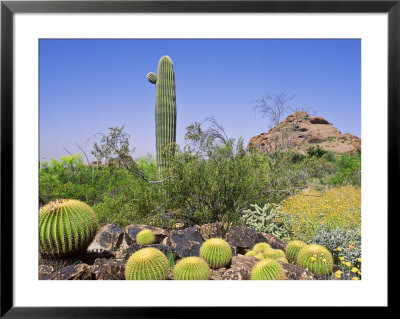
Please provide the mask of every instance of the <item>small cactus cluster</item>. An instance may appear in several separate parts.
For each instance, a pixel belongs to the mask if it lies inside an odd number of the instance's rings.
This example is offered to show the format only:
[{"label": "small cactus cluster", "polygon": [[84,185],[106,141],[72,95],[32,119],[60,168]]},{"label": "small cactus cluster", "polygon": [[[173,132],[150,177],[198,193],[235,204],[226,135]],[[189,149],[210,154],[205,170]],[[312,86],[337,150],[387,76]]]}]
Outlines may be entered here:
[{"label": "small cactus cluster", "polygon": [[150,245],[154,243],[155,241],[155,236],[151,230],[149,229],[146,229],[142,230],[137,234],[136,239],[137,244],[144,245]]},{"label": "small cactus cluster", "polygon": [[149,247],[148,248],[144,248],[137,251],[131,255],[126,264],[125,272],[125,276],[126,280],[163,280],[167,278],[170,269],[169,262],[166,256],[159,250],[155,248]]},{"label": "small cactus cluster", "polygon": [[333,263],[333,259],[331,253],[324,247],[316,244],[312,244],[304,247],[298,252],[296,263],[301,267],[308,270],[312,273],[316,275],[329,275],[332,271]]},{"label": "small cactus cluster", "polygon": [[223,267],[228,265],[231,261],[232,253],[230,246],[226,241],[220,238],[210,238],[203,243],[200,249],[200,257],[204,259],[208,263],[210,267],[215,269]]},{"label": "small cactus cluster", "polygon": [[61,199],[49,203],[41,208],[39,212],[39,232],[40,252],[43,257],[48,258],[67,258],[84,253],[94,238],[97,231],[97,218],[95,213],[91,207],[81,201],[69,199]]},{"label": "small cactus cluster", "polygon": [[264,259],[255,264],[251,272],[251,280],[285,280],[286,278],[285,272],[283,268],[276,260],[270,259]]},{"label": "small cactus cluster", "polygon": [[264,242],[260,242],[260,243],[255,244],[252,249],[245,254],[247,256],[252,256],[260,260],[269,259],[279,260],[280,261],[287,262],[285,253],[283,250],[277,249],[273,249],[269,244]]},{"label": "small cactus cluster", "polygon": [[175,266],[173,270],[173,278],[176,280],[208,280],[210,276],[210,269],[208,265],[202,258],[198,257],[185,257],[178,262]]}]

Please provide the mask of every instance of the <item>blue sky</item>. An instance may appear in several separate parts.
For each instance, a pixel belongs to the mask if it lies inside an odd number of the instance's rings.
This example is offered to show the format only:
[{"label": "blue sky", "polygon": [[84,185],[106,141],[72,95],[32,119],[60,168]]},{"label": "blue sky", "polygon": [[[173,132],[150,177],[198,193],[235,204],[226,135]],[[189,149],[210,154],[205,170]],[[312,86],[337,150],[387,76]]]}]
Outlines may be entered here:
[{"label": "blue sky", "polygon": [[183,146],[185,127],[196,121],[202,122],[206,117],[212,116],[221,123],[230,137],[243,137],[246,144],[250,138],[268,130],[270,122],[254,111],[253,100],[262,98],[265,93],[295,95],[290,104],[294,107],[308,107],[318,115],[324,117],[343,133],[348,132],[361,137],[361,40],[280,40],[258,39],[228,40],[145,40],[126,39],[116,40],[64,40],[46,39],[40,41],[40,160],[58,159],[67,154],[63,147],[74,153],[79,153],[78,142],[89,155],[95,139],[89,139],[97,133],[108,133],[108,127],[125,125],[125,131],[131,135],[130,144],[136,147],[135,157],[140,157],[149,152],[155,154],[155,87],[145,79],[148,72],[157,72],[157,65],[161,56],[169,55],[174,63],[177,101],[177,143]]}]

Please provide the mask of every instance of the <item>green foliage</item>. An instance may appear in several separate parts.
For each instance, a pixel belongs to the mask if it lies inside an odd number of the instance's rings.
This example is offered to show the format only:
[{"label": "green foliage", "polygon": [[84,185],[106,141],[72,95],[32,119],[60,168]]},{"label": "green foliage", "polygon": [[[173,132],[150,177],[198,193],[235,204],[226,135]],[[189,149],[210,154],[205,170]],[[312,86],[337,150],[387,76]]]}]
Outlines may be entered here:
[{"label": "green foliage", "polygon": [[309,157],[313,157],[313,156],[317,157],[321,157],[326,154],[328,153],[328,151],[321,149],[319,145],[317,145],[317,147],[312,146],[307,149],[307,153]]},{"label": "green foliage", "polygon": [[304,247],[299,251],[296,262],[301,268],[307,269],[311,272],[316,275],[328,275],[332,273],[333,259],[331,253],[324,247],[316,244],[312,244]]},{"label": "green foliage", "polygon": [[169,262],[170,269],[173,269],[175,262],[174,253],[170,252],[172,253],[169,253],[167,257]]},{"label": "green foliage", "polygon": [[137,244],[144,245],[150,245],[154,243],[155,239],[155,237],[152,231],[148,229],[143,229],[145,230],[142,230],[137,234],[136,239]]},{"label": "green foliage", "polygon": [[331,178],[331,183],[334,185],[348,185],[348,184],[356,186],[361,186],[361,154],[357,153],[359,154],[353,155],[343,154],[336,163],[337,167],[337,171]]},{"label": "green foliage", "polygon": [[187,257],[180,260],[175,266],[173,270],[173,278],[176,280],[208,280],[210,276],[210,269],[207,263],[202,259],[198,257]]},{"label": "green foliage", "polygon": [[231,249],[229,244],[224,240],[220,238],[210,238],[203,243],[200,249],[200,257],[204,259],[208,263],[211,268],[219,268],[229,265],[232,255]]},{"label": "green foliage", "polygon": [[65,258],[80,254],[85,251],[94,238],[97,231],[97,218],[95,213],[90,206],[77,200],[61,199],[47,204],[40,209],[39,216],[39,232],[40,252],[43,257],[48,257]]},{"label": "green foliage", "polygon": [[307,244],[299,240],[296,240],[289,242],[286,247],[286,255],[289,261],[292,262],[296,262],[298,253],[303,247],[307,246]]},{"label": "green foliage", "polygon": [[159,60],[157,75],[153,73],[148,73],[147,78],[151,83],[156,84],[156,109],[155,113],[156,125],[156,140],[157,162],[160,171],[169,166],[170,159],[171,159],[169,155],[164,153],[164,149],[170,144],[176,142],[176,104],[175,81],[175,75],[172,61],[169,56],[164,56]]},{"label": "green foliage", "polygon": [[282,280],[286,279],[286,276],[283,267],[275,260],[270,259],[266,259],[259,262],[252,268],[251,275],[251,280]]},{"label": "green foliage", "polygon": [[155,248],[150,247],[148,248],[140,249],[131,255],[127,262],[125,270],[125,276],[126,280],[163,280],[167,278],[170,269],[168,260],[166,256],[159,250]]},{"label": "green foliage", "polygon": [[262,208],[256,204],[250,204],[255,210],[248,209],[243,211],[243,215],[240,220],[243,221],[247,227],[249,227],[257,231],[264,232],[272,235],[278,238],[282,238],[287,235],[286,231],[282,223],[277,222],[276,219],[282,217],[277,206],[272,204],[265,204]]}]

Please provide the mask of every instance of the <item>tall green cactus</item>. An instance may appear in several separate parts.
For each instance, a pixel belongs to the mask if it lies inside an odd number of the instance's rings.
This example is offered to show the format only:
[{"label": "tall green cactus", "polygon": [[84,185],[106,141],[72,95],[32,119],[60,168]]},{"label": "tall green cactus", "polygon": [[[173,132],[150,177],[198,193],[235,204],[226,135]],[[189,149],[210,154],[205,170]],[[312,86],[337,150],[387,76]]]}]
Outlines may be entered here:
[{"label": "tall green cactus", "polygon": [[164,56],[159,60],[157,75],[151,72],[146,75],[149,82],[156,85],[156,108],[155,112],[156,130],[156,139],[157,165],[160,172],[169,165],[169,161],[170,159],[168,155],[162,156],[166,146],[176,142],[176,105],[175,82],[175,75],[172,61],[169,56]]}]

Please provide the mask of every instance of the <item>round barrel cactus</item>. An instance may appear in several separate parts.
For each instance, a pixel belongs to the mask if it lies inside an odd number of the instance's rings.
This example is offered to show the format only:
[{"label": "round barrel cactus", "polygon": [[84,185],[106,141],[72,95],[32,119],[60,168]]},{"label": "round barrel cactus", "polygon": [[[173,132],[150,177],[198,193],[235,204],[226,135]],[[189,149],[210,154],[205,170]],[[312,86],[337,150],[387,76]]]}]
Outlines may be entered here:
[{"label": "round barrel cactus", "polygon": [[286,257],[280,257],[276,258],[276,261],[280,261],[283,262],[288,263],[288,261]]},{"label": "round barrel cactus", "polygon": [[244,255],[247,256],[251,256],[255,257],[257,254],[257,253],[253,251],[249,251]]},{"label": "round barrel cactus", "polygon": [[96,235],[98,223],[96,215],[92,208],[81,201],[69,199],[61,199],[49,203],[41,208],[39,212],[39,233],[40,253],[45,258],[69,258],[84,253]]},{"label": "round barrel cactus", "polygon": [[154,243],[155,241],[155,236],[151,230],[149,229],[146,229],[142,230],[137,234],[136,239],[137,244],[144,245],[150,245]]},{"label": "round barrel cactus", "polygon": [[258,243],[254,245],[253,250],[253,251],[258,252],[263,252],[267,249],[270,249],[271,248],[269,244],[264,242],[260,242],[262,243]]},{"label": "round barrel cactus", "polygon": [[147,247],[149,248],[144,248],[137,251],[131,255],[126,264],[125,272],[125,276],[126,280],[163,280],[167,278],[170,268],[169,263],[167,258],[161,251],[157,249],[152,247]]},{"label": "round barrel cactus", "polygon": [[257,258],[259,260],[264,260],[265,258],[262,252],[261,252],[257,254],[256,254],[255,258]]},{"label": "round barrel cactus", "polygon": [[331,254],[325,247],[315,244],[311,244],[313,245],[308,245],[302,248],[299,252],[297,256],[297,263],[301,268],[307,269],[311,272],[316,275],[327,275],[332,273],[333,259]]},{"label": "round barrel cactus", "polygon": [[283,250],[279,249],[275,249],[275,252],[276,258],[282,257],[286,257],[285,252]]},{"label": "round barrel cactus", "polygon": [[198,257],[186,257],[177,262],[173,270],[173,278],[176,280],[208,280],[210,276],[210,269],[207,263],[202,259]]},{"label": "round barrel cactus", "polygon": [[265,259],[261,261],[260,260],[257,264],[256,263],[252,269],[251,274],[251,280],[282,280],[286,279],[286,276],[283,268],[276,260],[270,259]]},{"label": "round barrel cactus", "polygon": [[277,253],[275,249],[269,248],[270,249],[266,249],[263,253],[263,255],[265,258],[272,259],[276,259],[278,257]]},{"label": "round barrel cactus", "polygon": [[229,264],[231,259],[232,255],[231,249],[228,243],[224,240],[220,238],[210,238],[203,243],[200,249],[200,257],[204,259],[208,263],[211,268],[220,268],[225,266]]},{"label": "round barrel cactus", "polygon": [[286,253],[287,259],[291,262],[296,262],[298,253],[303,247],[307,246],[307,244],[299,240],[295,240],[288,243],[286,249]]}]

